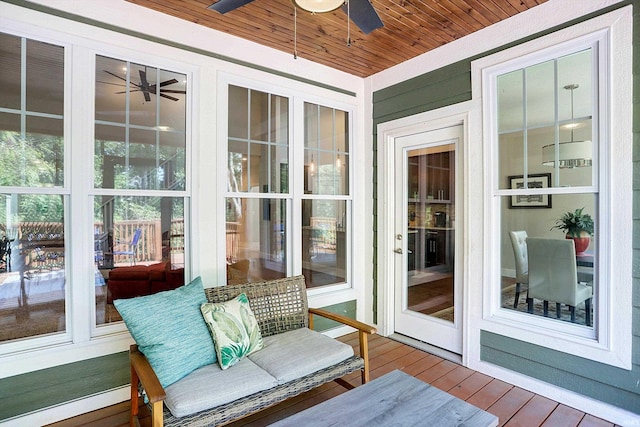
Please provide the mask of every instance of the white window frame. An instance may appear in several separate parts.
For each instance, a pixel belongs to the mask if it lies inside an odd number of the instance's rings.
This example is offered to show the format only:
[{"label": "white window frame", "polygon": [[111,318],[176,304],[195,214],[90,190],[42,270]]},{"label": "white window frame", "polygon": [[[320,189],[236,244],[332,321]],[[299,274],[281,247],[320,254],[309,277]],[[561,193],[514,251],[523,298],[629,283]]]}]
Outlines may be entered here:
[{"label": "white window frame", "polygon": [[[353,178],[354,174],[355,130],[356,104],[348,102],[351,97],[322,89],[304,85],[296,84],[292,87],[285,86],[289,81],[283,79],[280,85],[269,84],[234,74],[219,73],[217,103],[224,108],[218,108],[217,129],[219,169],[218,174],[218,191],[224,198],[231,197],[285,199],[289,201],[287,205],[287,219],[289,226],[286,245],[288,250],[287,267],[287,274],[299,274],[302,270],[302,259],[296,255],[302,253],[302,245],[296,230],[302,230],[301,201],[305,199],[344,200],[348,202],[347,214],[351,216],[347,237],[347,254],[346,265],[350,265],[352,260],[353,218],[354,191]],[[229,193],[226,188],[227,172],[226,166],[228,149],[227,145],[228,125],[227,109],[229,84],[288,98],[289,102],[289,159],[290,165],[304,165],[304,102],[348,112],[350,133],[349,146],[349,194],[344,196],[305,195],[303,185],[304,181],[303,168],[290,167],[290,185],[288,194],[276,193]],[[360,298],[361,290],[356,288],[353,278],[354,273],[352,268],[347,268],[346,282],[308,289],[310,304],[317,306],[324,306]],[[219,233],[224,234],[225,203],[218,203],[218,217],[223,219],[218,226]],[[218,283],[226,283],[225,269],[219,269]],[[218,257],[222,263],[226,255],[222,253]],[[270,76],[270,80],[281,80]]]},{"label": "white window frame", "polygon": [[[476,149],[485,161],[472,170],[485,182],[482,194],[482,225],[484,238],[481,253],[471,255],[470,263],[480,276],[470,273],[470,277],[483,277],[483,286],[476,295],[481,306],[473,310],[471,323],[479,334],[483,330],[626,369],[631,369],[632,301],[632,245],[630,229],[632,225],[632,188],[631,45],[631,15],[628,8],[624,8],[472,62],[473,99],[482,104],[483,132]],[[575,50],[577,46],[587,46],[594,41],[599,43],[593,54],[599,55],[599,151],[595,157],[594,170],[599,172],[594,183],[599,195],[598,235],[599,247],[597,314],[592,333],[578,333],[575,326],[500,308],[500,293],[496,283],[500,283],[500,238],[494,230],[500,230],[500,204],[504,191],[499,191],[496,172],[497,140],[495,86],[490,82],[510,68],[521,68],[548,58],[550,54],[558,57]],[[550,191],[559,194],[567,191],[559,188]]]}]

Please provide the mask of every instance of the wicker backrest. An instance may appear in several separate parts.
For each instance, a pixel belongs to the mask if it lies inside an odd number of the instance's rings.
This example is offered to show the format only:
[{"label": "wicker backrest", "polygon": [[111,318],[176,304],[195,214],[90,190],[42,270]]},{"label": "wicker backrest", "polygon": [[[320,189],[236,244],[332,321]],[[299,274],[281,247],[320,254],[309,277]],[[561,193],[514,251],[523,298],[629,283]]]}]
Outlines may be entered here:
[{"label": "wicker backrest", "polygon": [[305,279],[303,275],[253,283],[233,284],[205,289],[206,298],[210,302],[224,302],[234,298],[243,292],[247,295],[252,310],[260,327],[262,336],[268,336],[308,326],[308,306]]}]

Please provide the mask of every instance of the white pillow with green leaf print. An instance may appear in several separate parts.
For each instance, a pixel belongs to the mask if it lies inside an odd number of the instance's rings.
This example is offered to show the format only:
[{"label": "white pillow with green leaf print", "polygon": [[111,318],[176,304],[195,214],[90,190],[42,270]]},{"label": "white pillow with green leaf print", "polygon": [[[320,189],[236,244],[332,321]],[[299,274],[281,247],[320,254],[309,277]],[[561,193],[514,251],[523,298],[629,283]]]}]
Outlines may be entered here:
[{"label": "white pillow with green leaf print", "polygon": [[205,303],[201,305],[201,312],[212,334],[218,362],[223,370],[233,365],[245,356],[263,348],[263,342],[259,326],[251,309],[246,294],[242,293],[233,299],[222,303]]}]

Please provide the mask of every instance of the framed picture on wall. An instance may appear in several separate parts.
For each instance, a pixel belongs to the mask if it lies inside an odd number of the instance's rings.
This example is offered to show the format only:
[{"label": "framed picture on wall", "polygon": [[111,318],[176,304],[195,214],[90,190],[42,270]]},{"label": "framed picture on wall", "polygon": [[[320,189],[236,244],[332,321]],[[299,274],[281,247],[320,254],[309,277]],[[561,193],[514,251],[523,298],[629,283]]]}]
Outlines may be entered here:
[{"label": "framed picture on wall", "polygon": [[[552,197],[548,194],[531,194],[529,195],[515,195],[510,197],[509,208],[552,208]],[[543,173],[539,174],[529,174],[527,182],[529,188],[547,188],[550,186],[551,178],[551,173]],[[511,189],[524,189],[524,175],[508,176],[510,190]]]}]

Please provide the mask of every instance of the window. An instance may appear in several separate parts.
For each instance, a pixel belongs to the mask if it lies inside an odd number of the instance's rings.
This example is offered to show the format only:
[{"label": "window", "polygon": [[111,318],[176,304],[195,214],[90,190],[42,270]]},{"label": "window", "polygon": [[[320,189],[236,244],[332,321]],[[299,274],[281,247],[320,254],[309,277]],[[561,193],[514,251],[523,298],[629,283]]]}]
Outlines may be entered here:
[{"label": "window", "polygon": [[[319,287],[347,282],[347,235],[350,212],[349,168],[350,162],[349,144],[350,138],[349,112],[308,102],[294,103],[293,96],[288,97],[233,85],[228,85],[228,130],[226,219],[226,236],[227,283],[258,280],[297,274],[305,274],[308,287]],[[301,129],[305,144],[291,147],[290,129]],[[292,256],[293,250],[299,250],[300,255]],[[301,159],[292,164],[289,159]],[[297,111],[292,105],[301,105]],[[298,223],[301,231],[294,230]]]},{"label": "window", "polygon": [[[624,344],[631,332],[631,240],[627,229],[631,219],[631,117],[628,111],[630,56],[626,49],[631,42],[628,18],[622,19],[623,11],[617,11],[472,62],[474,98],[482,100],[485,133],[481,142],[482,154],[470,149],[470,155],[483,155],[486,160],[468,179],[485,179],[486,227],[483,254],[471,254],[470,275],[478,274],[477,266],[483,264],[486,272],[479,320],[473,327],[620,367],[630,368],[630,351]],[[576,214],[586,214],[584,227],[590,235],[585,249],[580,248],[581,242],[566,238],[562,220]],[[528,277],[518,277],[518,262],[523,252],[527,256]],[[570,295],[558,295],[550,284],[560,282]],[[521,282],[519,302],[515,301],[516,284]],[[515,231],[514,245],[509,235]],[[527,302],[527,296],[533,297],[531,306]]]},{"label": "window", "polygon": [[307,280],[307,287],[313,287],[346,282],[347,211],[349,207],[349,116],[348,112],[315,104],[304,103],[304,127],[305,131],[304,156],[305,160],[304,173],[304,195],[302,199],[302,270]]},{"label": "window", "polygon": [[68,290],[66,286],[65,241],[65,222],[68,206],[68,183],[65,178],[64,109],[65,102],[64,89],[65,47],[6,34],[0,34],[0,55],[3,71],[0,105],[0,321],[3,326],[0,330],[0,342],[53,334],[61,334],[67,330]]},{"label": "window", "polygon": [[[594,337],[593,325],[598,303],[598,247],[598,227],[593,227],[599,218],[597,175],[593,162],[598,145],[598,110],[597,106],[599,82],[593,46],[561,56],[496,75],[498,188],[496,192],[502,200],[501,218],[502,254],[501,308],[564,322],[591,331],[575,331]],[[563,216],[577,211],[583,214],[584,220],[577,218],[569,220],[569,229],[563,233],[555,227]],[[567,258],[562,256],[565,234],[575,239],[574,250],[568,247]],[[522,233],[516,242],[510,238],[512,232]],[[529,243],[529,239],[546,239]]]},{"label": "window", "polygon": [[228,173],[226,207],[226,236],[227,284],[287,276],[287,234],[290,227],[287,214],[291,201],[289,169],[289,98],[236,86],[230,84],[228,99]]},{"label": "window", "polygon": [[149,294],[174,288],[184,283],[185,252],[185,213],[188,208],[186,193],[186,75],[153,66],[97,55],[95,74],[95,119],[93,216],[94,253],[93,260],[96,270],[96,324],[100,325],[122,320],[113,306],[113,300]]}]

